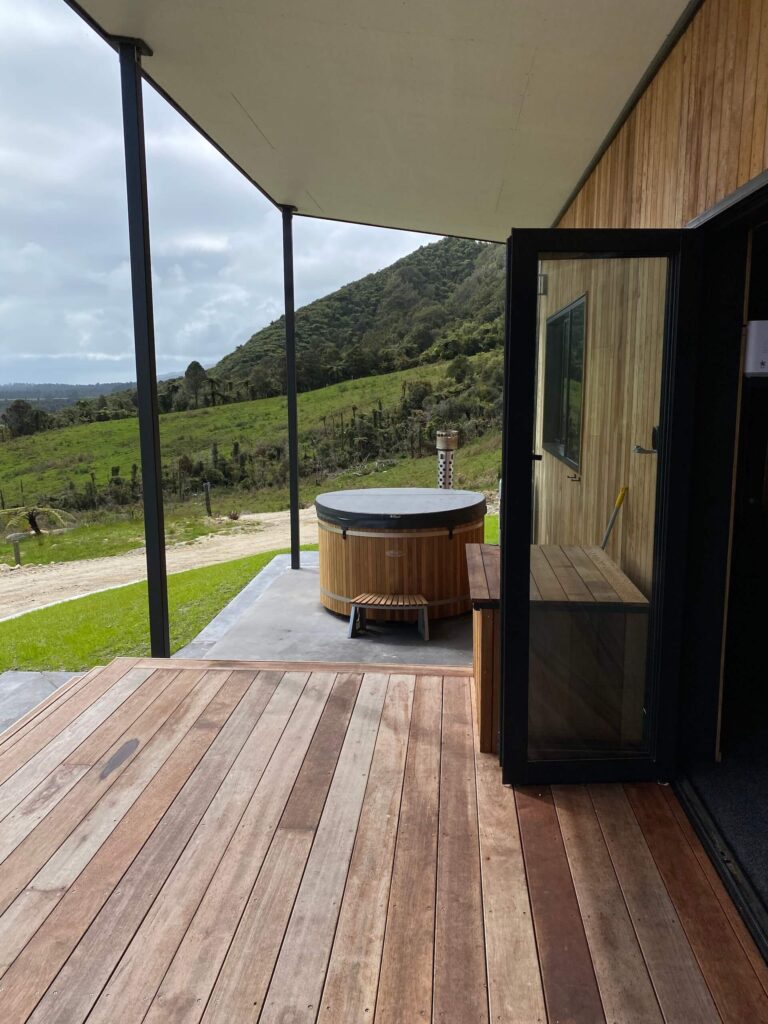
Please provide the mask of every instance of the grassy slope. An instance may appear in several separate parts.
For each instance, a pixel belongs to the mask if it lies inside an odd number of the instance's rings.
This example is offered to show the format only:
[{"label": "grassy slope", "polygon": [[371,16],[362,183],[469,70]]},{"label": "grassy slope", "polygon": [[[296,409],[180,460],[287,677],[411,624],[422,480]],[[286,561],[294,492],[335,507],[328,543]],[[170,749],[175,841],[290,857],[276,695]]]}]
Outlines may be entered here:
[{"label": "grassy slope", "polygon": [[[128,477],[132,463],[139,462],[138,423],[136,418],[77,426],[17,439],[0,445],[0,487],[4,492],[6,505],[21,504],[20,477],[23,481],[26,502],[37,500],[38,494],[54,494],[63,490],[70,479],[81,489],[93,471],[100,485],[109,480],[112,466],[119,466],[122,474]],[[169,461],[184,453],[191,457],[208,452],[213,441],[228,447],[236,440],[247,447],[279,441],[286,433],[286,403],[284,398],[271,398],[248,402],[163,415],[161,419],[161,437],[163,460]],[[445,375],[445,364],[432,365],[346,382],[299,395],[298,402],[301,431],[318,427],[323,416],[356,406],[362,411],[369,411],[380,399],[386,406],[398,401],[404,380],[435,380]]]}]

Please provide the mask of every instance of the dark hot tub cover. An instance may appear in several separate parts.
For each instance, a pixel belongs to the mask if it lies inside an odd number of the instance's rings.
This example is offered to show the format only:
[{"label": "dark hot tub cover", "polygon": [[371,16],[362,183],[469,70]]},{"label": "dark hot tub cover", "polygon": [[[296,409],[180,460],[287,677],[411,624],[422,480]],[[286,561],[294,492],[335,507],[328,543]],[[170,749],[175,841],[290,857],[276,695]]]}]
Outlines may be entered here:
[{"label": "dark hot tub cover", "polygon": [[450,528],[476,521],[486,513],[485,497],[482,493],[462,490],[427,488],[372,488],[330,492],[318,495],[315,501],[318,519],[343,528],[395,529]]}]

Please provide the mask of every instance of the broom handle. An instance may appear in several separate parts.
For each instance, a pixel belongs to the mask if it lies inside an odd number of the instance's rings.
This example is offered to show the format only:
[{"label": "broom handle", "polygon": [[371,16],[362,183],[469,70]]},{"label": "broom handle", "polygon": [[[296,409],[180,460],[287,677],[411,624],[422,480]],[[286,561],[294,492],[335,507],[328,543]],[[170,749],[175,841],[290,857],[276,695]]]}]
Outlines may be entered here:
[{"label": "broom handle", "polygon": [[605,549],[612,531],[620,509],[624,501],[628,488],[627,486],[622,486],[619,491],[601,544],[601,549]]}]

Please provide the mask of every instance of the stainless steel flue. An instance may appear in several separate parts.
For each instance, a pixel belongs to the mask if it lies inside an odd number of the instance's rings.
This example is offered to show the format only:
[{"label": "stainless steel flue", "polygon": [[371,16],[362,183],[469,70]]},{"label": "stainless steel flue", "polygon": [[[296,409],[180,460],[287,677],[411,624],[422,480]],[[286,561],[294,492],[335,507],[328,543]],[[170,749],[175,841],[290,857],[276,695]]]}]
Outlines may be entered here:
[{"label": "stainless steel flue", "polygon": [[438,455],[438,464],[437,487],[443,489],[453,489],[454,454],[458,447],[459,435],[457,430],[437,431],[436,438],[436,447]]}]

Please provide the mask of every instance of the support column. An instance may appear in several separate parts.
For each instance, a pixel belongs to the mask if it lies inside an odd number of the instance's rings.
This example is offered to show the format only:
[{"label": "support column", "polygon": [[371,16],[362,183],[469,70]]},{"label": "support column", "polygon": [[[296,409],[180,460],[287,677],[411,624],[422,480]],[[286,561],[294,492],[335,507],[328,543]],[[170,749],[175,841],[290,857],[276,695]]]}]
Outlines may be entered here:
[{"label": "support column", "polygon": [[141,70],[141,55],[151,55],[151,50],[141,40],[121,39],[118,43],[120,59],[133,312],[146,551],[151,651],[153,657],[170,657],[169,624],[162,483],[157,392],[146,171]]},{"label": "support column", "polygon": [[289,484],[290,528],[291,542],[291,569],[300,569],[299,483],[298,446],[296,355],[295,334],[294,281],[292,223],[294,207],[283,205],[282,209],[286,350],[286,380],[288,428]]}]

